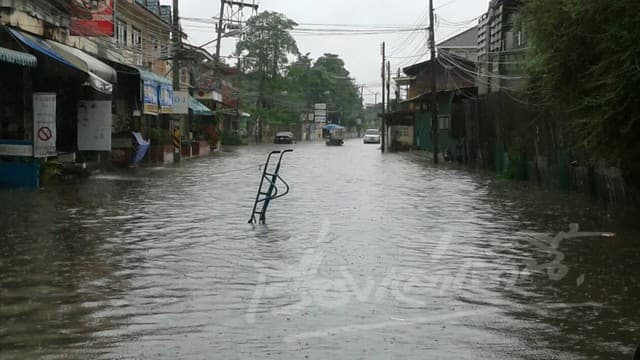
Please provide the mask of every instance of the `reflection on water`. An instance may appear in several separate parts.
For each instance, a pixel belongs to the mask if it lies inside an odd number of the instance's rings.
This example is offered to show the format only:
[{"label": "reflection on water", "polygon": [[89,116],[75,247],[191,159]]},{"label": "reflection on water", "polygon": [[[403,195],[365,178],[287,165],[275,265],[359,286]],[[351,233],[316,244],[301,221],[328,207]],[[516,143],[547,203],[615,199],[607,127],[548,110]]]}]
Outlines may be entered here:
[{"label": "reflection on water", "polygon": [[[291,194],[272,203],[265,227],[247,225],[259,177],[259,166],[271,146],[249,147],[167,168],[140,169],[100,175],[78,184],[55,186],[38,193],[0,191],[2,206],[0,249],[0,358],[119,357],[150,358],[381,358],[532,359],[631,358],[640,325],[638,316],[640,257],[636,216],[609,213],[584,200],[540,191],[445,165],[435,168],[414,154],[381,154],[374,148],[353,140],[341,148],[299,143],[283,165],[282,174],[292,186]],[[596,232],[585,236],[554,238],[575,223],[582,232]]]}]

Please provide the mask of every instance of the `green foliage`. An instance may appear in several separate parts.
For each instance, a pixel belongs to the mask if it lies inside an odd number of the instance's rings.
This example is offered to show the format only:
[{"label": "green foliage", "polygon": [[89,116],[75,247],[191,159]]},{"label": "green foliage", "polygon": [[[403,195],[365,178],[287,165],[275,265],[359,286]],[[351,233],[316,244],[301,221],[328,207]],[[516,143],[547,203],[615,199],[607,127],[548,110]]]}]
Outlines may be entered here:
[{"label": "green foliage", "polygon": [[536,103],[543,104],[548,114],[552,115],[562,131],[564,145],[597,161],[603,160],[623,168],[627,176],[636,183],[640,182],[640,143],[636,140],[640,131],[640,86],[640,16],[640,2],[636,0],[593,0],[588,2],[576,0],[530,0],[525,2],[523,23],[529,39],[529,59],[530,90]]},{"label": "green foliage", "polygon": [[41,184],[46,184],[58,176],[62,175],[62,163],[56,160],[42,160],[40,163],[40,180]]},{"label": "green foliage", "polygon": [[[247,21],[247,36],[237,44],[236,51],[246,59],[243,64],[245,74],[236,84],[240,88],[242,108],[253,114],[253,118],[265,123],[271,123],[280,128],[289,128],[299,122],[302,114],[312,109],[314,103],[327,103],[330,110],[340,111],[345,125],[353,125],[360,112],[361,105],[358,88],[353,84],[345,67],[344,61],[336,54],[325,54],[314,62],[308,54],[300,55],[297,45],[290,32],[297,24],[283,15],[275,12],[263,12]],[[289,60],[293,54],[298,59],[290,65]]]},{"label": "green foliage", "polygon": [[152,146],[157,145],[164,145],[169,143],[169,136],[166,132],[166,130],[159,129],[155,128],[151,128],[149,131],[149,135],[151,143]]},{"label": "green foliage", "polygon": [[288,62],[288,55],[298,55],[298,50],[296,42],[290,32],[297,24],[282,14],[275,12],[270,12],[266,11],[247,20],[245,37],[236,44],[236,53],[244,56],[247,60],[244,64],[245,70],[251,73],[258,73],[262,77],[274,79],[279,75],[281,71]]},{"label": "green foliage", "polygon": [[225,132],[224,132],[221,139],[222,145],[233,146],[242,145],[244,144],[241,137],[238,135],[233,133]]}]

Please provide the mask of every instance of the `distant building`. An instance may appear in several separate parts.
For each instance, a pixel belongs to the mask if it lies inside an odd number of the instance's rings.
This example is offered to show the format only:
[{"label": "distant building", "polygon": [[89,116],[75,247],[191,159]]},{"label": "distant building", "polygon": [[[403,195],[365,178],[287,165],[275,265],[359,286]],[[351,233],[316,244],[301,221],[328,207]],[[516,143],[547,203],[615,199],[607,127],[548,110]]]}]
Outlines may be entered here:
[{"label": "distant building", "polygon": [[478,26],[470,28],[439,43],[436,46],[438,53],[442,54],[444,51],[447,54],[452,54],[458,57],[474,62],[476,62],[478,58]]},{"label": "distant building", "polygon": [[524,84],[522,77],[526,52],[526,37],[522,28],[518,26],[516,21],[521,4],[520,0],[491,0],[488,10],[479,20],[477,41],[478,65],[479,74],[477,78],[479,95],[498,92],[502,89],[515,90],[521,89]]}]

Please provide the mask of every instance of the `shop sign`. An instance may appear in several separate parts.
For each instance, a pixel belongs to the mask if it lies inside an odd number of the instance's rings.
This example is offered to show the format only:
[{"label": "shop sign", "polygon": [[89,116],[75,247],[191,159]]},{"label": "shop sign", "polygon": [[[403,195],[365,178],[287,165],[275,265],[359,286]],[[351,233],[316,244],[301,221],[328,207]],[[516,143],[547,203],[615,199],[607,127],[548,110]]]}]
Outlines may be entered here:
[{"label": "shop sign", "polygon": [[114,36],[114,4],[115,0],[73,0],[69,2],[71,13],[71,22],[70,29],[71,35],[78,36],[99,36],[110,37]]},{"label": "shop sign", "polygon": [[173,113],[173,88],[171,84],[160,84],[159,89],[159,93],[160,113]]},{"label": "shop sign", "polygon": [[188,110],[189,94],[187,91],[174,91],[173,102],[173,114],[188,114]]},{"label": "shop sign", "polygon": [[85,151],[111,151],[112,117],[111,109],[112,105],[111,101],[90,101],[84,100],[78,102],[78,130],[77,134],[78,150]]},{"label": "shop sign", "polygon": [[144,112],[148,114],[152,114],[154,115],[158,113],[158,85],[156,81],[144,79]]}]

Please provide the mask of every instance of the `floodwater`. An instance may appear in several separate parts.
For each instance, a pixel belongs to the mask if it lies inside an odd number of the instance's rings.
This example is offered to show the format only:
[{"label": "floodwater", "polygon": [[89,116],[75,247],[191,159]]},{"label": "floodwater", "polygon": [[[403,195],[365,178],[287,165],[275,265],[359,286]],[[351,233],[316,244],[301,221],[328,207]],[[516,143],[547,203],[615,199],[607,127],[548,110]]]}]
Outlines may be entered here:
[{"label": "floodwater", "polygon": [[635,215],[610,213],[583,199],[533,189],[524,184],[500,180],[448,164],[434,166],[417,154],[380,154],[376,145],[365,145],[355,139],[338,148],[316,143],[292,144],[294,152],[285,156],[280,174],[291,184],[291,194],[271,202],[266,226],[247,224],[260,177],[259,165],[274,146],[250,146],[164,168],[147,168],[104,174],[73,184],[52,186],[38,192],[0,191],[0,358],[165,359],[631,359],[640,337],[640,226]]}]

